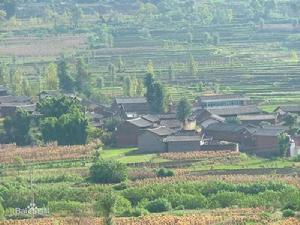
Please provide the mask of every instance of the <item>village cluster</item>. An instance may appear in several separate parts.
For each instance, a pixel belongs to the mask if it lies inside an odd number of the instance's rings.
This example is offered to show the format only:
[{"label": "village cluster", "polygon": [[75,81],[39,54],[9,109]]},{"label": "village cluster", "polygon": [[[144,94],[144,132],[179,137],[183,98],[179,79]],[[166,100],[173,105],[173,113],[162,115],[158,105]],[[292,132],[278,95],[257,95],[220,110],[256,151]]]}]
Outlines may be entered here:
[{"label": "village cluster", "polygon": [[[124,121],[117,126],[115,131],[116,145],[119,147],[137,147],[141,153],[151,153],[176,152],[197,151],[201,150],[206,151],[212,150],[217,151],[227,150],[236,151],[241,151],[261,156],[275,156],[279,154],[278,137],[282,132],[288,132],[290,126],[286,125],[285,118],[291,114],[300,115],[300,105],[278,106],[273,113],[267,113],[259,109],[254,101],[244,95],[230,94],[225,95],[209,95],[199,97],[193,104],[192,113],[184,124],[176,118],[176,106],[170,105],[167,113],[163,114],[151,114],[145,97],[116,97],[111,105],[102,105],[87,101],[81,101],[86,108],[90,116],[92,123],[95,127],[102,128],[104,119],[118,116]],[[5,117],[13,114],[20,108],[25,109],[35,115],[35,103],[31,98],[24,96],[16,96],[10,95],[8,90],[4,86],[0,86],[0,107],[1,117]],[[298,147],[300,144],[300,136],[295,134],[290,137],[290,151],[288,155],[293,156],[298,154]],[[43,98],[60,95],[53,91],[42,91],[38,97]]]}]

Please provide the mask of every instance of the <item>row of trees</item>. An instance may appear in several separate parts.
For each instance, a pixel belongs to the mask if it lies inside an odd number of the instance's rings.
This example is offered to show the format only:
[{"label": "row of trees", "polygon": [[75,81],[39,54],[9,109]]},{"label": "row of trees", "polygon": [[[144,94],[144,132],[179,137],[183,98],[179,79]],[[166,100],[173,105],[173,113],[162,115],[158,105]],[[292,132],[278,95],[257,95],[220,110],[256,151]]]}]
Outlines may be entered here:
[{"label": "row of trees", "polygon": [[9,143],[15,143],[20,146],[35,144],[41,140],[45,143],[52,142],[56,142],[60,145],[75,145],[86,144],[88,139],[88,132],[89,128],[88,119],[84,110],[77,99],[66,97],[60,97],[58,98],[51,98],[42,100],[37,106],[37,110],[42,116],[39,118],[34,117],[24,110],[17,111],[15,115],[6,118],[4,121],[5,136],[3,141]]}]

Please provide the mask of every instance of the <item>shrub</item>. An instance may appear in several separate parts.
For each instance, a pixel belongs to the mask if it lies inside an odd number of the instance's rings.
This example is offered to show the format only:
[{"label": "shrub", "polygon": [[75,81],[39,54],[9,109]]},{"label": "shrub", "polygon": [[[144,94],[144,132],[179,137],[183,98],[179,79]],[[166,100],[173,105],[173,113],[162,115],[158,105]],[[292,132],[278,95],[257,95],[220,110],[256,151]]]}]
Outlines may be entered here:
[{"label": "shrub", "polygon": [[283,218],[284,217],[294,217],[295,215],[295,211],[294,211],[290,209],[286,209],[282,211]]},{"label": "shrub", "polygon": [[147,206],[146,207],[147,210],[152,213],[155,213],[168,211],[172,209],[171,203],[169,202],[168,201],[168,200],[163,198],[159,198],[159,199],[149,202]]},{"label": "shrub", "polygon": [[113,189],[114,188],[116,190],[121,191],[119,190],[124,190],[128,188],[128,184],[125,182],[124,182],[114,185]]},{"label": "shrub", "polygon": [[157,176],[160,177],[169,177],[174,176],[174,172],[172,170],[164,169],[166,168],[162,168],[157,171]]},{"label": "shrub", "polygon": [[85,205],[83,204],[78,202],[66,201],[58,201],[56,202],[49,202],[49,208],[52,213],[58,213],[61,215],[66,216],[71,214],[72,215],[77,216],[82,215],[85,210],[86,212]]},{"label": "shrub", "polygon": [[146,209],[142,208],[132,208],[134,209],[130,209],[126,211],[122,214],[122,216],[127,217],[138,217],[148,215],[149,213]]},{"label": "shrub", "polygon": [[237,192],[231,192],[221,191],[211,197],[210,202],[212,208],[224,208],[232,206],[237,205],[240,203],[240,199],[242,199],[244,198],[244,194]]},{"label": "shrub", "polygon": [[93,182],[106,184],[109,183],[119,183],[125,181],[127,178],[127,166],[116,161],[109,161],[101,160],[97,162],[90,168],[90,177]]},{"label": "shrub", "polygon": [[126,210],[127,212],[127,210],[132,208],[130,201],[123,197],[124,196],[118,195],[116,197],[116,201],[114,206],[115,210],[118,215],[122,215]]}]

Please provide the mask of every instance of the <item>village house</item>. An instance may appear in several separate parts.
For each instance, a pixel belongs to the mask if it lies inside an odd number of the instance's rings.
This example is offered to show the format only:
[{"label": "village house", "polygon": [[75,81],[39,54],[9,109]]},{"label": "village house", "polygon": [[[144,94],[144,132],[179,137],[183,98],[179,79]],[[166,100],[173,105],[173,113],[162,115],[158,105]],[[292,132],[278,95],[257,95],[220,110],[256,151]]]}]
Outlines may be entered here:
[{"label": "village house", "polygon": [[145,97],[121,97],[119,98],[115,98],[114,102],[113,102],[111,107],[112,111],[116,112],[122,117],[125,119],[131,119],[139,116],[140,115],[144,115],[149,113],[149,108],[148,103]]},{"label": "village house", "polygon": [[285,106],[280,106],[275,109],[274,112],[278,114],[278,116],[283,116],[289,113],[291,113],[295,114],[300,115],[300,105],[289,105]]},{"label": "village house", "polygon": [[261,111],[253,102],[249,97],[241,96],[243,95],[237,95],[232,94],[228,95],[218,95],[202,96],[197,100],[196,105],[197,105],[196,109],[205,109],[211,113],[212,114],[227,118],[230,117],[237,117],[238,115],[259,114],[261,113]]},{"label": "village house", "polygon": [[243,106],[252,104],[250,99],[251,98],[240,95],[233,94],[230,94],[226,95],[214,95],[202,96],[198,98],[197,104],[199,107],[208,109],[209,108],[223,107],[234,106]]},{"label": "village house", "polygon": [[213,114],[226,118],[230,118],[239,116],[240,115],[259,114],[263,112],[255,105],[246,105],[244,106],[232,106],[226,107],[210,108],[206,109]]},{"label": "village house", "polygon": [[159,127],[148,129],[144,132],[138,136],[138,146],[139,152],[145,153],[162,152],[166,152],[167,150],[167,146],[165,142],[164,143],[164,138],[165,138],[171,135],[175,134],[175,131],[168,128],[167,127],[159,126]]},{"label": "village house", "polygon": [[269,123],[275,125],[277,124],[277,115],[275,114],[259,114],[257,115],[241,115],[237,116],[237,118],[242,124],[246,124],[259,125],[263,122]]},{"label": "village house", "polygon": [[116,143],[118,147],[134,147],[138,145],[138,136],[143,133],[146,129],[151,128],[155,125],[151,122],[140,117],[135,119],[127,120],[125,121],[118,126],[116,131],[115,134],[116,139]]},{"label": "village house", "polygon": [[205,133],[206,137],[212,138],[213,140],[233,142],[238,143],[240,147],[240,150],[251,154],[255,154],[261,156],[276,156],[279,154],[278,137],[282,132],[286,132],[288,129],[288,127],[270,125],[258,126],[237,124],[221,123],[216,123],[209,126],[205,129]]}]

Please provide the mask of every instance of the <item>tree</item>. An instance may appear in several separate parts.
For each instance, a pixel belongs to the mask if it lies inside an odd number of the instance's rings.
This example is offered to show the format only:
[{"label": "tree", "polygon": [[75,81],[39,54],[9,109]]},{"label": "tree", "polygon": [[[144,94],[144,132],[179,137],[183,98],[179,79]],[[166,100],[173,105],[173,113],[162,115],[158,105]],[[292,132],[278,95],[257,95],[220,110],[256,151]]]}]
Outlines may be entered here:
[{"label": "tree", "polygon": [[137,96],[142,96],[144,93],[144,86],[142,80],[138,79],[140,80],[137,80],[136,92]]},{"label": "tree", "polygon": [[167,103],[167,97],[165,89],[163,85],[157,82],[155,82],[153,86],[154,94],[154,100],[150,105],[150,110],[154,112],[155,113],[163,113],[166,111]]},{"label": "tree", "polygon": [[74,80],[72,76],[70,75],[68,66],[66,60],[64,56],[61,56],[58,61],[57,64],[57,75],[59,79],[59,85],[62,90],[66,92],[73,92],[74,88]]},{"label": "tree", "polygon": [[119,183],[125,181],[127,178],[127,166],[117,161],[108,160],[108,161],[104,160],[100,160],[93,164],[90,169],[90,177],[93,182],[98,183],[106,184],[115,183]]},{"label": "tree", "polygon": [[37,104],[37,111],[45,116],[41,119],[41,130],[44,142],[57,141],[59,145],[77,145],[86,144],[88,137],[88,118],[87,118],[83,108],[77,99],[63,96],[58,98],[43,99],[41,102]]},{"label": "tree", "polygon": [[283,157],[286,157],[289,152],[290,146],[290,136],[286,133],[281,133],[278,137],[278,143],[280,155]]},{"label": "tree", "polygon": [[89,75],[87,70],[86,65],[83,60],[84,59],[78,59],[76,65],[76,81],[75,83],[78,91],[83,93],[88,96],[90,95],[89,84]]},{"label": "tree", "polygon": [[118,67],[118,72],[122,72],[126,69],[124,69],[124,64],[123,60],[121,56],[119,56],[118,61],[118,65],[117,63]]},{"label": "tree", "polygon": [[147,72],[154,75],[154,68],[152,60],[149,60],[147,66]]},{"label": "tree", "polygon": [[101,90],[104,86],[104,81],[103,77],[99,77],[97,80],[97,85]]},{"label": "tree", "polygon": [[96,203],[96,210],[102,212],[101,214],[104,216],[105,222],[106,225],[113,225],[113,216],[115,212],[116,203],[117,201],[117,197],[112,190],[107,190],[109,191],[104,192],[101,197]]},{"label": "tree", "polygon": [[133,96],[134,94],[133,86],[133,82],[130,77],[127,76],[124,80],[123,91],[124,89],[124,95],[127,96]]},{"label": "tree", "polygon": [[145,81],[144,81],[146,89],[146,98],[152,112],[159,113],[161,113],[165,111],[167,103],[167,96],[164,87],[159,83],[154,80],[153,74],[149,73],[147,75],[146,73]]},{"label": "tree", "polygon": [[30,134],[30,130],[31,118],[28,112],[24,110],[18,109],[20,110],[17,110],[16,114],[10,117],[6,117],[4,121],[4,125],[5,133],[8,138],[8,141],[12,143],[13,142],[14,142],[19,146],[24,146],[30,144],[32,140]]},{"label": "tree", "polygon": [[21,95],[22,93],[22,88],[23,72],[19,69],[12,71],[11,77],[11,81],[10,85],[13,91],[16,95]]},{"label": "tree", "polygon": [[110,77],[111,75],[112,81],[112,85],[115,85],[115,68],[114,63],[113,65],[112,63],[108,65],[108,70]]},{"label": "tree", "polygon": [[296,124],[297,126],[298,120],[298,116],[295,114],[288,113],[285,117],[284,120],[284,125],[285,125],[289,127],[289,134],[292,135],[297,132],[297,128],[295,129]]},{"label": "tree", "polygon": [[57,65],[53,63],[50,63],[47,67],[44,76],[45,81],[44,84],[44,88],[47,90],[57,90],[59,87],[59,81],[57,73]]},{"label": "tree", "polygon": [[57,122],[57,118],[55,117],[46,117],[45,119],[41,121],[40,125],[42,136],[44,141],[48,143],[48,142],[52,142],[57,140],[57,134],[56,130]]},{"label": "tree", "polygon": [[195,76],[197,73],[197,67],[196,63],[192,54],[190,54],[189,59],[189,73],[193,76]]},{"label": "tree", "polygon": [[174,71],[173,66],[174,65],[170,64],[168,70],[168,72],[169,80],[172,81],[174,80]]},{"label": "tree", "polygon": [[179,120],[184,123],[185,123],[189,116],[191,115],[192,111],[192,107],[190,103],[187,99],[187,98],[183,97],[185,98],[182,98],[178,104],[177,109],[176,115]]},{"label": "tree", "polygon": [[82,145],[87,143],[88,133],[88,120],[83,112],[80,112],[79,110],[75,110],[70,113],[64,114],[57,120],[56,129],[57,137],[57,141],[59,145]]}]

